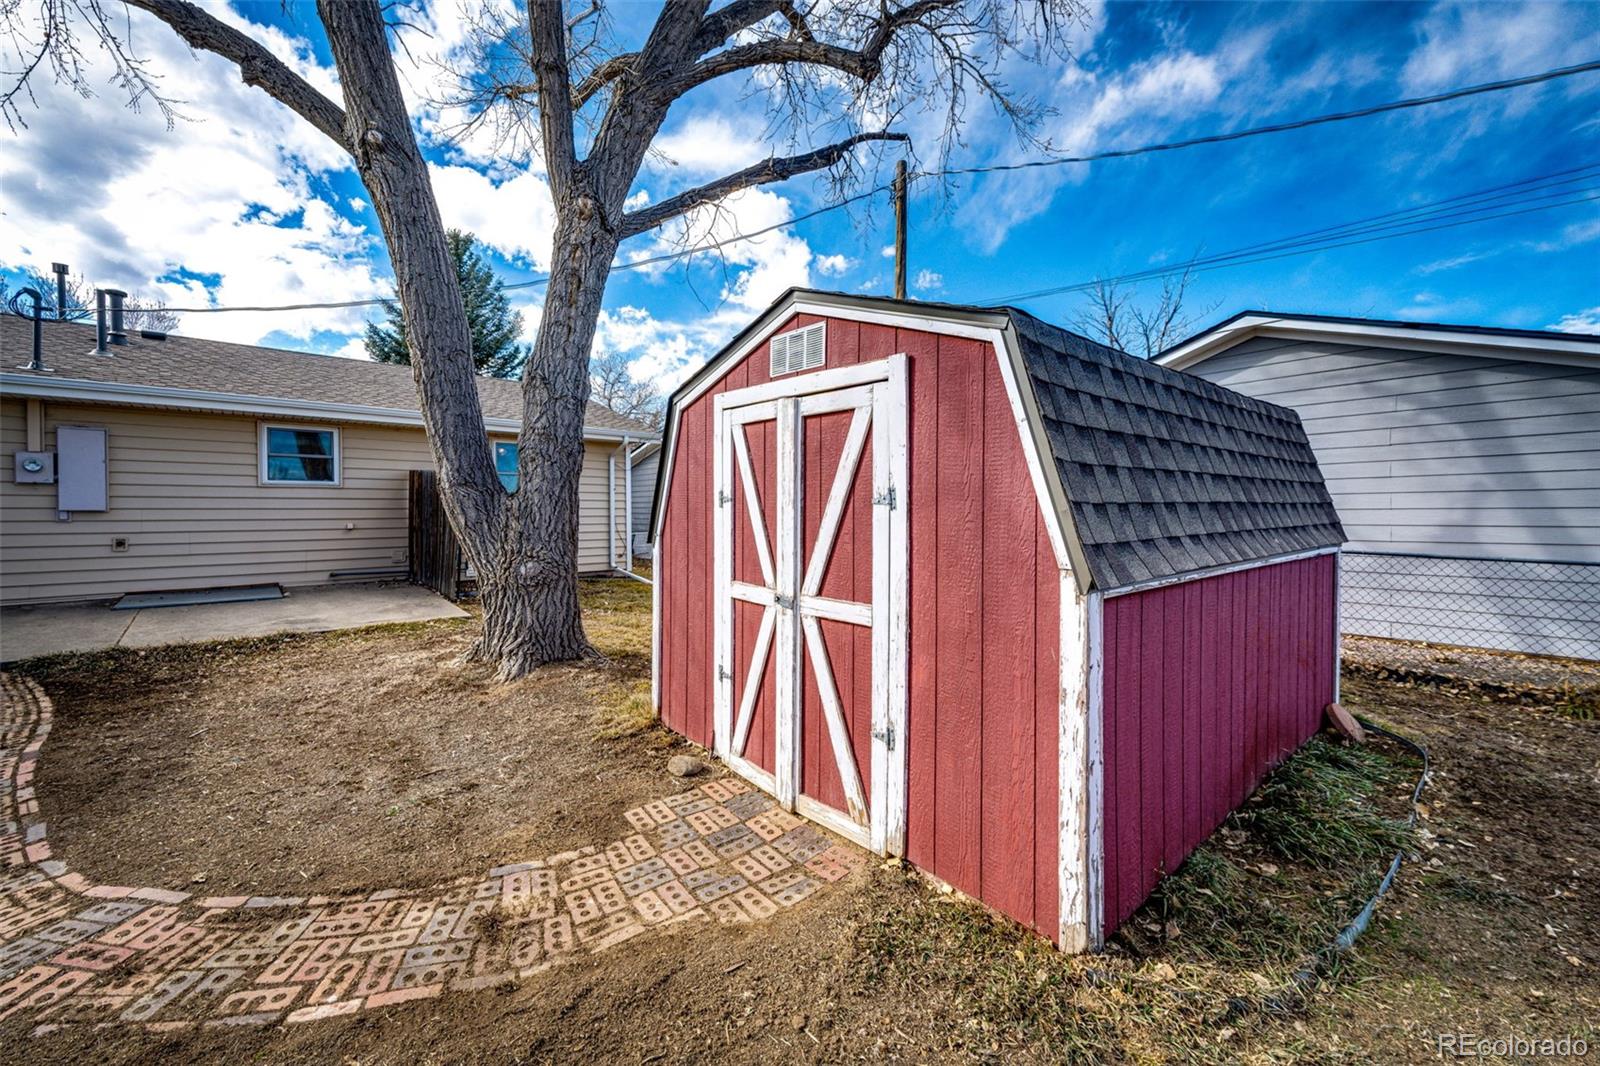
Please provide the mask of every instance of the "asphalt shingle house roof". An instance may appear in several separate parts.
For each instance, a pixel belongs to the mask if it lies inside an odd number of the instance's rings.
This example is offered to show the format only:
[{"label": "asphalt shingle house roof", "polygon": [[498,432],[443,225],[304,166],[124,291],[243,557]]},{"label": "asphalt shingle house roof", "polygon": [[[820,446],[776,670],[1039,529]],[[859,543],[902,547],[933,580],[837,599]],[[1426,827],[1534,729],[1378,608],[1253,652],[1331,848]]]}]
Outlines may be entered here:
[{"label": "asphalt shingle house roof", "polygon": [[1041,321],[1017,309],[1007,308],[1040,409],[1052,457],[1063,482],[1076,532],[1096,587],[1106,590],[1200,570],[1339,545],[1346,538],[1299,418],[1293,410],[1248,397],[1189,374],[1163,368]]},{"label": "asphalt shingle house roof", "polygon": [[[111,347],[111,356],[94,355],[95,331],[92,324],[43,322],[42,345],[47,374],[25,370],[32,350],[32,321],[12,315],[0,315],[0,369],[6,376],[23,375],[54,383],[81,381],[152,388],[184,389],[243,397],[265,397],[279,400],[357,405],[415,415],[418,405],[411,371],[408,367],[170,334],[163,340],[142,339],[137,330],[130,331],[128,345]],[[485,419],[519,421],[522,411],[519,381],[478,377],[476,381]],[[658,435],[649,426],[590,402],[585,421],[586,429],[652,438]]]}]

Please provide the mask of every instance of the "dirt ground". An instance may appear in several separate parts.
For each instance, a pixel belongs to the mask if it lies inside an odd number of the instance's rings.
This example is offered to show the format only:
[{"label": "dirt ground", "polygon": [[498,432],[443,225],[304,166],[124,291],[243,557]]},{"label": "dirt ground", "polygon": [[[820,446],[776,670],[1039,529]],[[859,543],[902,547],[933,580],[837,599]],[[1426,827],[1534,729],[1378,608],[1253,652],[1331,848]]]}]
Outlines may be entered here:
[{"label": "dirt ground", "polygon": [[[1600,725],[1546,692],[1520,703],[1436,680],[1449,664],[1432,664],[1433,680],[1355,670],[1346,682],[1346,706],[1424,742],[1434,760],[1413,855],[1356,951],[1333,964],[1309,998],[1284,994],[1289,975],[1345,922],[1372,888],[1415,781],[1416,762],[1383,740],[1355,762],[1363,788],[1342,812],[1300,812],[1305,839],[1289,847],[1268,811],[1294,811],[1296,773],[1348,760],[1325,741],[1307,764],[1287,767],[1177,874],[1100,957],[1070,958],[901,868],[879,865],[847,887],[750,927],[698,925],[506,986],[353,1017],[265,1031],[67,1031],[29,1040],[0,1026],[0,1042],[29,1062],[296,1062],[341,1064],[479,1062],[763,1063],[772,1061],[1437,1062],[1436,1034],[1461,1030],[1492,1038],[1578,1035],[1600,1048]],[[497,860],[616,832],[623,807],[669,789],[662,767],[675,742],[640,722],[648,600],[613,583],[587,590],[593,632],[614,663],[553,670],[505,688],[453,662],[472,625],[421,626],[120,659],[62,660],[33,671],[56,700],[58,721],[39,766],[53,840],[72,866],[102,879],[183,885],[204,872],[207,890],[435,880]],[[1383,831],[1370,837],[1323,834],[1354,812]]]},{"label": "dirt ground", "polygon": [[310,884],[329,894],[432,884],[445,872],[469,872],[616,837],[628,830],[621,812],[662,792],[673,739],[630,723],[628,705],[649,678],[635,623],[642,612],[648,626],[649,589],[640,583],[594,582],[587,592],[592,636],[612,660],[602,665],[554,668],[517,684],[497,685],[486,667],[455,665],[477,627],[465,619],[362,631],[138,651],[127,649],[38,661],[32,671],[64,712],[49,742],[43,808],[62,859],[94,881],[233,895],[301,894]]}]

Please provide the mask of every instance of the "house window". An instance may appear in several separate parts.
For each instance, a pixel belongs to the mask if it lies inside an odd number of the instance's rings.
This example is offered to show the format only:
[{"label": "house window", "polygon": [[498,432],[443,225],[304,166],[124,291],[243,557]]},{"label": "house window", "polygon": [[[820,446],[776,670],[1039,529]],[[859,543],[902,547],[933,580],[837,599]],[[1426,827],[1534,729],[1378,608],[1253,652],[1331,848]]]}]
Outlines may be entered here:
[{"label": "house window", "polygon": [[316,485],[332,486],[340,484],[339,435],[337,428],[328,427],[263,424],[260,428],[260,479],[265,484]]},{"label": "house window", "polygon": [[508,492],[515,492],[519,482],[517,445],[513,442],[495,442],[494,453],[496,468],[500,480]]}]

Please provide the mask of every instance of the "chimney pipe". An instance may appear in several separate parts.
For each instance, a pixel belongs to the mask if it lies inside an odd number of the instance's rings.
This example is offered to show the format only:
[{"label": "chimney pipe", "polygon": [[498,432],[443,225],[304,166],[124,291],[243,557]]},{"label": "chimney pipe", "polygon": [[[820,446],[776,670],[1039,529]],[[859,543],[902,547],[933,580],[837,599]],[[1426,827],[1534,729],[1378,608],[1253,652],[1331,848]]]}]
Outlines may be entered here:
[{"label": "chimney pipe", "polygon": [[42,352],[42,296],[37,289],[24,288],[9,302],[12,310],[20,316],[21,312],[20,302],[22,297],[31,297],[33,303],[32,318],[32,354],[30,363],[16,368],[37,372],[50,372],[44,363]]},{"label": "chimney pipe", "polygon": [[95,354],[104,355],[110,355],[107,345],[108,328],[107,323],[107,291],[102,289],[96,289],[96,343]]},{"label": "chimney pipe", "polygon": [[127,295],[125,291],[112,289],[105,290],[110,302],[110,339],[112,344],[125,346],[128,340],[124,325],[124,301]]},{"label": "chimney pipe", "polygon": [[68,265],[63,263],[52,263],[52,271],[56,277],[56,290],[57,294],[56,307],[56,320],[65,320],[67,316],[67,277],[69,269]]}]

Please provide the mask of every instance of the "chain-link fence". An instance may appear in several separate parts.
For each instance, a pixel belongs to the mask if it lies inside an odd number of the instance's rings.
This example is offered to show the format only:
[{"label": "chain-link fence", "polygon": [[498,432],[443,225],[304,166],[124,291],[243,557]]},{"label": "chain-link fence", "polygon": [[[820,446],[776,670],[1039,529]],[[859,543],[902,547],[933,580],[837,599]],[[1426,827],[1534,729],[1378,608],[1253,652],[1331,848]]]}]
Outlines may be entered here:
[{"label": "chain-link fence", "polygon": [[1600,564],[1431,556],[1427,555],[1346,551],[1341,559],[1341,629],[1347,633],[1600,660]]}]

